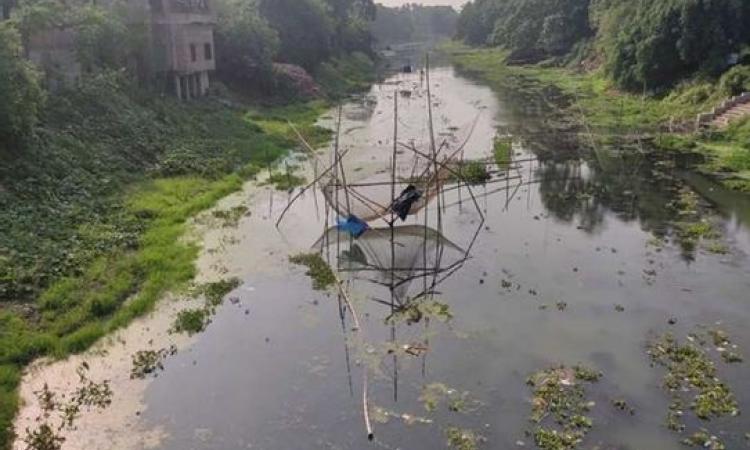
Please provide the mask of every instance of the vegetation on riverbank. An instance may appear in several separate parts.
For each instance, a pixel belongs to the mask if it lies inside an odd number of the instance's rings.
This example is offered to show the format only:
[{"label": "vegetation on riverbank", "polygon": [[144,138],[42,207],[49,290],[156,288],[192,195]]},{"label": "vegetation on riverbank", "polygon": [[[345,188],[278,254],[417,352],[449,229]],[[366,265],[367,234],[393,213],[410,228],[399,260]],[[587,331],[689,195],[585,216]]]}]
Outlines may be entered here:
[{"label": "vegetation on riverbank", "polygon": [[[630,137],[654,138],[649,142],[659,148],[670,151],[700,153],[706,156],[706,161],[701,167],[705,172],[713,174],[721,173],[724,183],[730,188],[750,191],[750,119],[740,120],[726,130],[709,133],[670,132],[670,125],[678,131],[681,125],[691,122],[699,112],[709,110],[727,96],[726,86],[733,74],[727,73],[717,84],[706,81],[692,81],[676,87],[667,95],[656,97],[630,93],[620,90],[600,71],[582,72],[563,67],[550,67],[543,64],[513,65],[508,63],[509,51],[496,48],[471,48],[455,43],[443,45],[442,50],[450,54],[454,62],[463,70],[483,79],[499,92],[513,91],[515,95],[535,96],[547,99],[543,103],[550,114],[562,118],[577,129],[586,143],[591,143],[590,138],[595,138],[595,144],[603,145]],[[556,88],[564,98],[546,98],[549,87]]]},{"label": "vegetation on riverbank", "polygon": [[4,212],[0,220],[0,348],[0,449],[9,446],[12,439],[12,422],[18,403],[16,391],[24,365],[41,356],[60,357],[85,350],[98,339],[150,310],[165,293],[183,290],[194,276],[199,245],[182,240],[189,218],[210,207],[296,147],[296,137],[288,122],[292,122],[313,146],[327,142],[331,133],[313,125],[330,104],[325,100],[275,107],[246,105],[228,98],[211,97],[187,104],[168,98],[154,99],[115,73],[102,73],[80,88],[51,96],[32,140],[4,155],[0,171],[0,204]]}]

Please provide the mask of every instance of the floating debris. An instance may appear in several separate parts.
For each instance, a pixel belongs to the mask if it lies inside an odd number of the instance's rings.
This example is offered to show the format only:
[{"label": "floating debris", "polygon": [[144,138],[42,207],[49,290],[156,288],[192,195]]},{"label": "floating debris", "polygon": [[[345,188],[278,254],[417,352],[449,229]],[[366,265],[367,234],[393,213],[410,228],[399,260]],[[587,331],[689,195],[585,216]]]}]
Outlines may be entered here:
[{"label": "floating debris", "polygon": [[443,403],[447,404],[448,409],[453,412],[466,413],[476,411],[481,405],[480,401],[472,399],[468,391],[461,392],[446,385],[441,383],[431,383],[423,387],[419,400],[423,405],[426,411],[433,412]]},{"label": "floating debris", "polygon": [[628,412],[631,416],[635,414],[635,409],[629,405],[625,399],[613,399],[612,402],[613,407],[614,407],[619,410],[624,412]]},{"label": "floating debris", "polygon": [[372,406],[370,410],[370,414],[373,421],[377,423],[384,424],[388,423],[392,419],[399,420],[409,427],[416,424],[421,424],[428,425],[433,423],[432,419],[404,413],[397,413],[378,406]]},{"label": "floating debris", "polygon": [[61,450],[66,439],[61,433],[65,429],[71,430],[75,428],[75,422],[79,419],[82,408],[103,410],[111,405],[113,393],[108,380],[98,383],[92,381],[87,377],[88,366],[85,362],[76,370],[79,377],[79,386],[73,393],[68,400],[52,391],[46,383],[41,390],[34,392],[42,412],[34,421],[40,425],[34,429],[27,428],[22,440],[26,445],[26,450]]}]

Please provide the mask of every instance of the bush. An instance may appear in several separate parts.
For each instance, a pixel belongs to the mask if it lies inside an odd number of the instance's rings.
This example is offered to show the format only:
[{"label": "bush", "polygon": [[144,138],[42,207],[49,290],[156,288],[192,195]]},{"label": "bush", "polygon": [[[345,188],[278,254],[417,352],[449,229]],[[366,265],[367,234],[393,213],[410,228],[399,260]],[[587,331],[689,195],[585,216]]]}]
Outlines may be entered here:
[{"label": "bush", "polygon": [[750,66],[740,65],[742,66],[735,66],[724,74],[719,81],[719,86],[721,90],[725,95],[730,96],[738,95],[744,92],[750,91]]}]

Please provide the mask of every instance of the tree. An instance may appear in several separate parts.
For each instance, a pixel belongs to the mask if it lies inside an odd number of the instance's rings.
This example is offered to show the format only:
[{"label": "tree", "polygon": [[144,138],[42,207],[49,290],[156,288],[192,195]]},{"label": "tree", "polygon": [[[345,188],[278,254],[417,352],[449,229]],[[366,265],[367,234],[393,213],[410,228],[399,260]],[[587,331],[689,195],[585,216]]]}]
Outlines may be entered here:
[{"label": "tree", "polygon": [[261,14],[278,34],[280,41],[279,58],[285,62],[301,65],[309,71],[313,69],[321,62],[329,58],[333,50],[332,43],[334,31],[334,25],[329,18],[324,4],[317,0],[261,0],[259,7]]},{"label": "tree", "polygon": [[334,24],[335,33],[333,46],[336,50],[353,51],[369,51],[371,48],[371,42],[368,23],[375,19],[377,10],[373,0],[324,0]]},{"label": "tree", "polygon": [[44,100],[44,95],[39,83],[39,75],[30,63],[23,58],[20,34],[9,21],[0,22],[0,146],[7,148],[15,144],[30,133],[37,120],[38,114]]},{"label": "tree", "polygon": [[277,33],[260,14],[256,3],[239,0],[230,0],[217,5],[217,16],[218,22],[215,34],[215,43],[217,51],[217,68],[221,77],[226,80],[238,83],[245,89],[250,89],[269,86],[272,80],[272,63],[280,47],[279,37]]}]

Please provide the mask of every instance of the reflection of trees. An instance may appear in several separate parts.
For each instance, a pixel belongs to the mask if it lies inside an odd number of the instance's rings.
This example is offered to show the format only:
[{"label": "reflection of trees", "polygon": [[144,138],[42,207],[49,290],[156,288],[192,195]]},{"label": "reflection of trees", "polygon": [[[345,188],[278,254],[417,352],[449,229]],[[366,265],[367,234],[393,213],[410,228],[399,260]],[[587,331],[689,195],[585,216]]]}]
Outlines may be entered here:
[{"label": "reflection of trees", "polygon": [[578,160],[543,163],[536,176],[540,179],[540,192],[544,205],[558,219],[571,222],[578,218],[581,227],[591,233],[602,224],[606,211],[612,211],[623,221],[639,220],[642,229],[663,235],[669,227],[674,215],[671,205],[677,198],[677,181],[655,168],[655,162],[635,153],[598,152],[597,157],[585,162]]}]

